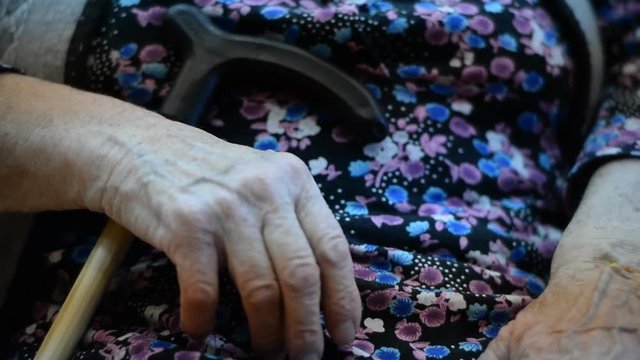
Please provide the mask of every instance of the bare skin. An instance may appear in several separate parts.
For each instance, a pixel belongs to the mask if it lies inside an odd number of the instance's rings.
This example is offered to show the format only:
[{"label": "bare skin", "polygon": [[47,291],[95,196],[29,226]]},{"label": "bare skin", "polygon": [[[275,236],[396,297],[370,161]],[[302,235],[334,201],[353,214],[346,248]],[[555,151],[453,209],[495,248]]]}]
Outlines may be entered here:
[{"label": "bare skin", "polygon": [[480,360],[527,359],[635,359],[640,353],[640,161],[629,159],[611,162],[598,169],[592,178],[578,210],[570,223],[554,256],[550,283],[542,295],[519,313],[516,319],[503,328],[482,356]]},{"label": "bare skin", "polygon": [[318,359],[323,352],[323,337],[320,322],[321,303],[332,338],[339,344],[351,343],[360,320],[361,307],[347,241],[304,163],[291,154],[263,152],[223,141],[203,131],[168,120],[156,114],[117,100],[18,75],[1,75],[0,80],[0,198],[0,211],[24,211],[86,209],[104,213],[130,230],[141,239],[164,251],[176,266],[181,293],[181,323],[184,330],[195,336],[204,336],[212,330],[218,297],[218,267],[228,265],[239,291],[248,317],[254,348],[260,355],[270,358],[281,357],[287,352],[292,359]]}]

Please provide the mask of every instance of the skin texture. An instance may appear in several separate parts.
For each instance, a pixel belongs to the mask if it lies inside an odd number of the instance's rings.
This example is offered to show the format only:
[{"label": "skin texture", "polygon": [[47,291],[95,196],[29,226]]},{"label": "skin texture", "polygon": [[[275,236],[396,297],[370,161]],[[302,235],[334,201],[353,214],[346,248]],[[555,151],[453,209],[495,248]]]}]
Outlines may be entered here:
[{"label": "skin texture", "polygon": [[591,180],[580,205],[565,233],[554,256],[550,283],[542,295],[521,312],[516,319],[503,328],[482,356],[480,360],[525,359],[634,359],[640,352],[640,190],[640,160],[627,159],[610,162],[598,169]]},{"label": "skin texture", "polygon": [[338,344],[350,343],[360,319],[361,307],[347,241],[304,163],[291,154],[259,151],[225,142],[205,132],[176,122],[120,101],[17,75],[1,75],[0,80],[0,196],[0,211],[34,211],[84,208],[104,213],[130,230],[141,239],[164,251],[176,266],[181,292],[181,325],[185,331],[197,337],[205,335],[212,330],[218,295],[218,267],[227,265],[239,289],[248,318],[255,351],[269,359],[287,354],[294,359],[319,358],[323,349],[319,310],[324,310],[330,334]]}]

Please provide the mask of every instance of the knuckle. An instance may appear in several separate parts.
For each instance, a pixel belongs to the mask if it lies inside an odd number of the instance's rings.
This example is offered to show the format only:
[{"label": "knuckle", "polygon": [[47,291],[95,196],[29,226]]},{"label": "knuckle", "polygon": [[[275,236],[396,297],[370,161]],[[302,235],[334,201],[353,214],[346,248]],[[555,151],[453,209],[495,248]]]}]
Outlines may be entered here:
[{"label": "knuckle", "polygon": [[215,197],[212,202],[212,206],[219,215],[223,221],[236,217],[238,212],[239,205],[239,201],[237,197],[229,192],[219,192]]},{"label": "knuckle", "polygon": [[217,304],[217,294],[214,286],[213,285],[203,281],[196,281],[188,284],[181,290],[182,300],[183,303],[188,306],[195,306],[209,308],[214,308]]},{"label": "knuckle", "polygon": [[255,310],[255,308],[271,308],[278,304],[280,295],[278,284],[272,280],[254,280],[242,286],[240,290],[244,301],[248,307]]},{"label": "knuckle", "polygon": [[282,166],[291,174],[296,175],[302,175],[308,173],[308,169],[305,163],[298,157],[293,154],[284,152],[282,153],[278,153],[279,157],[279,161]]},{"label": "knuckle", "polygon": [[320,278],[319,269],[316,263],[311,259],[307,259],[305,260],[298,260],[290,261],[284,272],[284,278],[282,281],[282,285],[289,291],[296,295],[310,295],[315,294],[318,292],[320,284]]},{"label": "knuckle", "polygon": [[338,233],[329,233],[322,237],[316,253],[317,258],[320,265],[333,268],[340,268],[350,264],[350,251],[348,243],[343,235]]}]

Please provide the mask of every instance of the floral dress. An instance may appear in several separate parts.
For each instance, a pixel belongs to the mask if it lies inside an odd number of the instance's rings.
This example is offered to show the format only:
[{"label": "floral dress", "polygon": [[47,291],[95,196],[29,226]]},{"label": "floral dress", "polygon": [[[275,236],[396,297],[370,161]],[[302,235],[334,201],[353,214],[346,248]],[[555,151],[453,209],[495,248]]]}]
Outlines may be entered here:
[{"label": "floral dress", "polygon": [[[218,137],[264,150],[289,151],[305,161],[348,238],[363,306],[362,322],[352,345],[337,348],[326,334],[325,359],[473,359],[478,357],[505,324],[544,290],[554,250],[568,221],[567,200],[577,199],[596,162],[622,156],[640,156],[640,123],[636,91],[640,78],[639,37],[635,27],[640,15],[640,1],[593,0],[605,36],[610,72],[597,120],[576,161],[556,133],[568,123],[571,112],[569,100],[575,75],[569,39],[540,0],[441,0],[421,1],[337,0],[325,3],[308,0],[114,0],[89,2],[69,52],[66,82],[77,87],[114,96],[157,111],[170,90],[184,55],[161,32],[168,7],[181,1],[194,5],[227,31],[265,37],[298,46],[344,70],[368,89],[389,122],[389,135],[379,143],[362,143],[355,132],[345,130],[334,112],[284,85],[227,84],[210,102],[199,126]],[[228,275],[223,275],[215,332],[198,344],[179,331],[177,282],[174,268],[164,254],[137,241],[113,281],[73,359],[152,359],[247,358],[252,356],[247,325],[237,293]],[[82,212],[42,213],[36,221],[13,292],[22,296],[9,299],[4,318],[12,327],[11,356],[19,360],[32,358],[105,222],[102,217]]]}]

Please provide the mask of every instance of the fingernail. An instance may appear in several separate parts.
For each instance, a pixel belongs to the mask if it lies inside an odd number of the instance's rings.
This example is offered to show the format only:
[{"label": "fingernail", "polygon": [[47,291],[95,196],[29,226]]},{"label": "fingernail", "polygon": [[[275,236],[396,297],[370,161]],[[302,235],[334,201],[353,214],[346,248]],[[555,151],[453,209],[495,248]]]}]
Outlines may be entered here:
[{"label": "fingernail", "polygon": [[333,334],[333,338],[337,345],[347,345],[352,343],[354,339],[355,335],[355,329],[351,321],[345,321],[339,326],[335,329],[335,333]]}]

